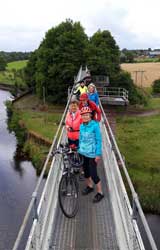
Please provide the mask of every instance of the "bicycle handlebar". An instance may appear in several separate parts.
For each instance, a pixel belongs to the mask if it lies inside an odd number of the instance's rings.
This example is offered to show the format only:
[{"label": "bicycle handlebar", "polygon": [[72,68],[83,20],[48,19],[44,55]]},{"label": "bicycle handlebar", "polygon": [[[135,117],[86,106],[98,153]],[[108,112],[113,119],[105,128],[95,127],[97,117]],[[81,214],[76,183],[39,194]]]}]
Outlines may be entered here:
[{"label": "bicycle handlebar", "polygon": [[66,147],[63,146],[63,145],[59,145],[61,146],[56,150],[52,152],[53,157],[55,154],[59,154],[70,153],[71,152],[71,148],[69,147],[64,146]]},{"label": "bicycle handlebar", "polygon": [[68,144],[62,145],[64,144],[60,144],[59,148],[52,152],[53,157],[55,154],[63,154],[68,153],[68,154],[72,153],[77,150],[78,147],[74,146],[76,145],[71,145],[69,146]]}]

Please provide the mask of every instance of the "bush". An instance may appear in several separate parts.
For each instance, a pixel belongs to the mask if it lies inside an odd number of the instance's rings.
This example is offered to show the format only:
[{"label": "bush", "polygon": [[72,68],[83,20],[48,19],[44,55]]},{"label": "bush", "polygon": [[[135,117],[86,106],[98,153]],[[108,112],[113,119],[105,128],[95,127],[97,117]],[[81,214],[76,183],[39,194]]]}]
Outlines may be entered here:
[{"label": "bush", "polygon": [[144,92],[143,89],[142,89],[138,87],[136,87],[133,94],[133,91],[132,94],[129,99],[132,105],[133,104],[137,104],[146,106],[148,104],[149,100],[149,95]]},{"label": "bush", "polygon": [[120,71],[120,73],[116,74],[112,77],[110,77],[111,85],[114,87],[118,87],[125,88],[129,93],[129,100],[131,104],[141,104],[146,105],[148,102],[148,98],[147,94],[143,92],[143,90],[135,86],[131,77],[130,73],[129,73],[125,71]]},{"label": "bush", "polygon": [[153,87],[153,93],[155,94],[159,94],[160,92],[160,79],[158,79],[154,81],[153,84],[152,89]]},{"label": "bush", "polygon": [[5,103],[5,104],[7,108],[8,120],[10,119],[13,113],[13,110],[12,101],[7,100]]},{"label": "bush", "polygon": [[10,132],[14,131],[15,134],[18,141],[18,146],[21,147],[22,147],[26,139],[26,129],[23,125],[22,127],[19,121],[20,119],[20,118],[19,114],[15,112],[13,112],[11,117],[8,121],[8,128]]}]

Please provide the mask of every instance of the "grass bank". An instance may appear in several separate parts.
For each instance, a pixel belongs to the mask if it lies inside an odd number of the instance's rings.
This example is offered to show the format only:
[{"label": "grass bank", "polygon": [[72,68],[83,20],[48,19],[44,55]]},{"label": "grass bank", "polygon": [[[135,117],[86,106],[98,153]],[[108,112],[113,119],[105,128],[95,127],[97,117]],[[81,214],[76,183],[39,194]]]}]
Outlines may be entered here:
[{"label": "grass bank", "polygon": [[[124,115],[118,117],[116,121],[116,138],[121,152],[125,157],[126,165],[135,188],[138,194],[144,210],[148,212],[159,213],[160,215],[160,115],[149,116],[145,117],[131,117]],[[155,107],[160,100],[153,100],[152,107]]]},{"label": "grass bank", "polygon": [[[36,96],[32,95],[27,95],[15,102],[14,103],[12,108],[13,112],[12,117],[10,123],[10,128],[17,132],[18,141],[19,141],[21,145],[22,153],[26,153],[32,161],[37,170],[38,175],[40,173],[48,151],[49,151],[49,146],[45,145],[45,143],[41,143],[43,140],[52,143],[53,138],[56,131],[63,112],[64,108],[63,106],[47,105],[44,106],[40,100]],[[36,137],[32,136],[27,136],[29,131],[32,135],[36,134]],[[38,141],[37,138],[43,139]],[[18,136],[19,132],[21,136]],[[22,134],[20,131],[22,130]]]},{"label": "grass bank", "polygon": [[16,85],[25,86],[24,79],[23,81],[22,73],[19,71],[22,70],[27,64],[28,60],[20,60],[22,61],[17,61],[8,63],[5,71],[1,71],[0,74],[0,83],[8,84],[13,85],[18,84]]}]

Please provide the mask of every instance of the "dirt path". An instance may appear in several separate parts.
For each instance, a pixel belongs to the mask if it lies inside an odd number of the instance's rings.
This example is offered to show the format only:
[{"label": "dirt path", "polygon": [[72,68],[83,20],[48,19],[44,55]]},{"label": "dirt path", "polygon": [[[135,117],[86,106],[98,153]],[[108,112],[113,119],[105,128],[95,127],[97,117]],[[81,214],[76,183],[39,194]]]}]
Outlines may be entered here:
[{"label": "dirt path", "polygon": [[141,113],[142,112],[134,114],[130,114],[131,116],[135,115],[133,116],[143,117],[155,115],[160,114],[160,110],[153,110],[149,111],[145,111]]}]

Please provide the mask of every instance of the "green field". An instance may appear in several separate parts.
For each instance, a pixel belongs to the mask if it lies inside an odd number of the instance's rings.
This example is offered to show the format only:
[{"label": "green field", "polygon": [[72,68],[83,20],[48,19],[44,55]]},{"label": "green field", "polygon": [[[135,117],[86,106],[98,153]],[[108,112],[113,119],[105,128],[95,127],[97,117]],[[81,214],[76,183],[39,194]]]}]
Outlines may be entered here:
[{"label": "green field", "polygon": [[145,107],[144,106],[144,110],[152,110],[159,109],[160,111],[160,98],[150,98],[148,105]]},{"label": "green field", "polygon": [[160,213],[160,115],[156,115],[148,117],[129,117],[125,116],[117,118],[116,129],[116,138],[121,152],[125,157],[125,161],[131,178],[134,184],[134,186],[139,196],[142,203],[143,207],[146,211]]},{"label": "green field", "polygon": [[15,82],[16,83],[21,86],[25,85],[24,84],[24,82],[20,74],[21,73],[16,73],[20,70],[24,68],[27,64],[27,60],[23,60],[21,61],[17,61],[8,63],[5,71],[1,71],[0,74],[0,83],[4,83],[8,84],[15,85]]},{"label": "green field", "polygon": [[136,63],[142,63],[155,62],[160,62],[160,59],[158,58],[135,58],[134,61]]},{"label": "green field", "polygon": [[47,110],[43,112],[43,105],[42,100],[39,100],[37,96],[32,95],[29,95],[25,96],[14,104],[15,109],[20,113],[20,117],[22,121],[27,129],[35,132],[40,136],[49,140],[52,141],[53,137],[55,133],[60,120],[64,109],[64,106],[56,105],[47,105]]},{"label": "green field", "polygon": [[25,124],[26,128],[30,131],[34,131],[35,132],[42,137],[47,139],[51,141],[52,142],[54,134],[56,133],[57,127],[61,118],[62,114],[57,113],[51,114],[53,113],[41,112],[25,111],[25,113],[22,112],[21,114],[21,118]]},{"label": "green field", "polygon": [[28,60],[20,60],[22,61],[17,61],[11,62],[7,64],[7,70],[9,71],[13,69],[14,69],[18,70],[23,68],[26,67]]}]

